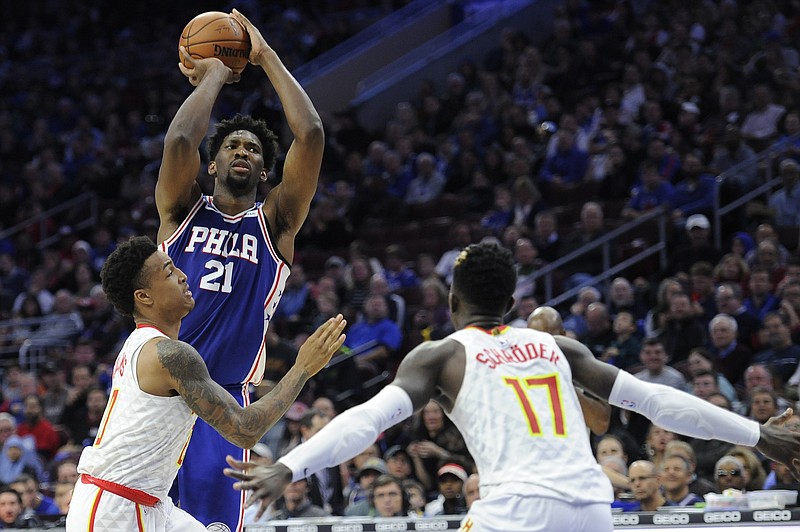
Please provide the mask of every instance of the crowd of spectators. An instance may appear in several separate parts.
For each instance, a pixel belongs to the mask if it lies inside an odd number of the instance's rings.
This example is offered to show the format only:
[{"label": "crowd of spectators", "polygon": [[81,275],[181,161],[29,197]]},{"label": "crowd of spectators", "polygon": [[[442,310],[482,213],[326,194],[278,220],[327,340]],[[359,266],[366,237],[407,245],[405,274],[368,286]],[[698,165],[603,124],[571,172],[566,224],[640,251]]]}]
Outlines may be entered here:
[{"label": "crowd of spectators", "polygon": [[[268,462],[310,437],[339,410],[372,394],[389,379],[406,352],[419,343],[451,333],[446,294],[458,252],[468,243],[490,238],[514,251],[519,280],[508,322],[520,327],[544,297],[535,271],[656,207],[664,207],[669,229],[668,268],[620,275],[606,286],[586,285],[602,268],[601,250],[572,262],[558,272],[558,289],[581,287],[578,297],[561,310],[567,333],[586,343],[598,357],[649,381],[671,385],[762,422],[796,400],[800,381],[800,260],[796,228],[800,225],[800,91],[800,13],[792,2],[716,0],[701,3],[567,0],[559,6],[549,36],[534,36],[508,28],[484,57],[468,57],[443,80],[423,80],[396,108],[381,132],[359,126],[356,112],[323,113],[327,143],[318,193],[298,241],[292,273],[268,338],[269,358],[262,393],[290,367],[298,345],[324,319],[341,311],[351,324],[339,364],[319,375],[255,451]],[[37,485],[20,493],[28,514],[39,513],[46,494],[63,496],[82,447],[91,443],[105,405],[110,366],[131,325],[113,312],[98,285],[98,271],[116,243],[136,233],[154,236],[157,223],[153,194],[165,126],[190,87],[176,67],[174,20],[188,18],[179,3],[167,5],[157,19],[133,3],[108,14],[93,0],[77,1],[67,15],[45,0],[14,6],[0,33],[0,125],[0,226],[3,230],[89,191],[100,205],[98,223],[87,229],[76,228],[82,208],[69,210],[0,240],[0,347],[3,354],[0,479],[5,485],[32,477]],[[272,516],[425,514],[467,511],[476,472],[461,437],[433,402],[407,423],[390,431],[355,460],[294,484],[275,508]],[[614,410],[609,431],[619,442],[620,456],[605,459],[618,494],[631,492],[643,509],[669,504],[692,504],[703,489],[719,488],[744,475],[748,490],[791,483],[786,471],[747,450],[699,440],[669,451],[679,437]],[[248,2],[238,7],[257,23],[289,67],[297,66],[355,31],[348,9],[387,10],[400,4],[381,2],[271,3]],[[214,116],[223,117],[240,110],[268,120],[288,145],[272,88],[251,83],[246,76],[224,89]],[[711,237],[715,194],[725,203],[774,176],[781,176],[781,188],[724,218],[721,245]],[[55,233],[55,245],[38,244]]]}]

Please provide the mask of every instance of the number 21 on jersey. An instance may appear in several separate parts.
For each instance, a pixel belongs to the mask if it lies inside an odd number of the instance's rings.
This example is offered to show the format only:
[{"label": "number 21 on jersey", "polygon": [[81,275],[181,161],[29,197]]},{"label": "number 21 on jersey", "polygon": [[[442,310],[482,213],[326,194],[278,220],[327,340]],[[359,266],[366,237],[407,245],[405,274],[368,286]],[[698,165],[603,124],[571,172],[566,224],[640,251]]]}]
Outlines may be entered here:
[{"label": "number 21 on jersey", "polygon": [[559,375],[557,372],[552,374],[528,377],[504,377],[503,382],[514,391],[521,409],[527,421],[530,434],[536,437],[543,436],[543,431],[534,404],[542,408],[545,399],[551,414],[553,434],[557,437],[566,437],[566,427]]}]

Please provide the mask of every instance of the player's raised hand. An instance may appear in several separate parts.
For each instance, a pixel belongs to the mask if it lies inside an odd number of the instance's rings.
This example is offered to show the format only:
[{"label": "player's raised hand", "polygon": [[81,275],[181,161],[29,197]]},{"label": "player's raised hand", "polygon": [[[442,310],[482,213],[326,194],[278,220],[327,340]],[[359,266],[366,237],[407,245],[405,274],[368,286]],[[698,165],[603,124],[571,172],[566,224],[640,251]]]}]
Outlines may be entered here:
[{"label": "player's raised hand", "polygon": [[244,506],[249,507],[260,501],[260,506],[255,519],[258,520],[275,500],[282,495],[287,486],[291,483],[292,474],[288,467],[280,463],[267,466],[239,461],[229,455],[225,459],[231,467],[224,469],[224,474],[238,480],[233,485],[234,489],[241,491],[252,491]]},{"label": "player's raised hand", "polygon": [[342,333],[347,322],[340,313],[337,316],[329,319],[308,337],[299,350],[295,365],[306,370],[311,377],[327,365],[333,355],[343,344],[346,336]]},{"label": "player's raised hand", "polygon": [[251,50],[249,58],[250,63],[256,65],[260,64],[261,59],[264,53],[270,49],[270,48],[260,31],[250,22],[248,18],[235,9],[234,8],[230,15],[239,22],[247,31],[250,37],[251,45]]},{"label": "player's raised hand", "polygon": [[185,60],[193,68],[188,68],[181,62],[178,63],[179,68],[183,74],[187,77],[191,85],[195,87],[198,86],[207,73],[213,69],[222,69],[227,70],[227,78],[226,83],[231,83],[238,82],[240,78],[240,74],[234,72],[217,58],[194,58],[189,54],[184,46],[180,46],[179,50]]}]

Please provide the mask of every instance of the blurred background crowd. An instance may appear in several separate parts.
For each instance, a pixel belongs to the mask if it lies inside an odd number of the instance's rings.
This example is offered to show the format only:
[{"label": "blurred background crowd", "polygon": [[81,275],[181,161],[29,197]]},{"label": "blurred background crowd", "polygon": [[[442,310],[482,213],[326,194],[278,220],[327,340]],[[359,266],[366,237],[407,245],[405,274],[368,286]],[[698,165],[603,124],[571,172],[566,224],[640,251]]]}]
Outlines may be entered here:
[{"label": "blurred background crowd", "polygon": [[[651,381],[675,386],[761,422],[798,400],[800,350],[800,185],[800,4],[791,0],[609,1],[565,0],[557,9],[550,33],[542,39],[508,27],[482,56],[465,56],[457,69],[438,79],[418,80],[379,131],[360,125],[355,110],[322,113],[327,143],[317,197],[299,237],[292,272],[269,334],[266,382],[252,393],[263,394],[288,370],[303,339],[328,317],[342,311],[350,322],[346,347],[256,448],[263,460],[277,459],[343,409],[377,392],[413,346],[451,333],[446,296],[456,255],[467,244],[490,238],[514,251],[519,277],[510,326],[525,326],[532,311],[566,289],[576,294],[556,304],[567,333],[585,342],[599,358]],[[165,3],[157,11],[133,1],[108,10],[99,2],[35,0],[10,5],[0,24],[0,204],[0,483],[16,482],[23,499],[20,514],[62,514],[67,491],[82,447],[91,443],[106,404],[111,365],[132,324],[113,313],[99,285],[99,268],[117,243],[139,233],[154,237],[158,222],[153,196],[165,127],[191,88],[177,68],[176,33],[197,12],[226,8],[209,2]],[[367,453],[289,490],[272,515],[296,516],[311,507],[341,515],[465,512],[474,467],[462,439],[434,402],[406,424],[384,435]],[[593,440],[623,505],[694,504],[692,496],[733,486],[750,489],[791,484],[788,473],[752,451],[717,442],[689,441],[613,409],[607,435]],[[332,1],[322,2],[237,2],[292,70],[334,46],[406,2]],[[271,88],[246,76],[224,89],[214,113],[217,120],[241,111],[267,120],[288,147],[281,109]],[[603,280],[594,277],[657,240],[665,244],[662,260],[634,264]],[[653,212],[660,222],[580,254],[584,247]],[[721,216],[719,208],[768,183],[763,193]],[[577,258],[557,267],[547,283],[536,273],[574,251]],[[377,508],[397,487],[403,508]],[[213,189],[210,176],[199,176],[207,194]],[[277,170],[261,193],[280,181]]]}]

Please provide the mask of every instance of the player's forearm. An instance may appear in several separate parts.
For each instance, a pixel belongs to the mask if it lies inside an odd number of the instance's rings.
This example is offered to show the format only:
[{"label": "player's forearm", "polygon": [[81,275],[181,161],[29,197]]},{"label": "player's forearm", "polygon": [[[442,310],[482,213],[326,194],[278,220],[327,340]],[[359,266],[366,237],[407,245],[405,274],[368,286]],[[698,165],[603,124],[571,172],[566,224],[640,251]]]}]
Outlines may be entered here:
[{"label": "player's forearm", "polygon": [[662,428],[684,435],[702,439],[715,439],[748,446],[754,446],[758,443],[761,433],[759,423],[718,407],[702,399],[667,386],[643,382],[626,372],[620,370],[612,388],[609,398],[609,404],[640,413]]},{"label": "player's forearm", "polygon": [[322,122],[309,97],[301,86],[288,70],[274,51],[270,49],[261,55],[259,63],[269,78],[279,97],[284,110],[288,125],[297,141],[306,144],[319,143],[321,148],[324,137]]},{"label": "player's forearm", "polygon": [[239,430],[236,436],[241,442],[233,442],[244,448],[251,448],[284,414],[295,400],[311,375],[305,370],[297,366],[293,366],[271,391],[254,403],[241,410],[238,421]]},{"label": "player's forearm", "polygon": [[295,448],[279,460],[292,471],[293,481],[299,480],[328,467],[332,467],[352,458],[376,440],[380,433],[410,416],[413,412],[413,406],[410,398],[404,390],[394,385],[388,385],[372,399],[337,416],[312,438]]},{"label": "player's forearm", "polygon": [[228,77],[228,68],[211,68],[204,76],[199,84],[180,106],[167,131],[165,138],[165,149],[171,141],[176,141],[181,138],[185,138],[194,151],[198,148],[207,132],[213,106]]}]

